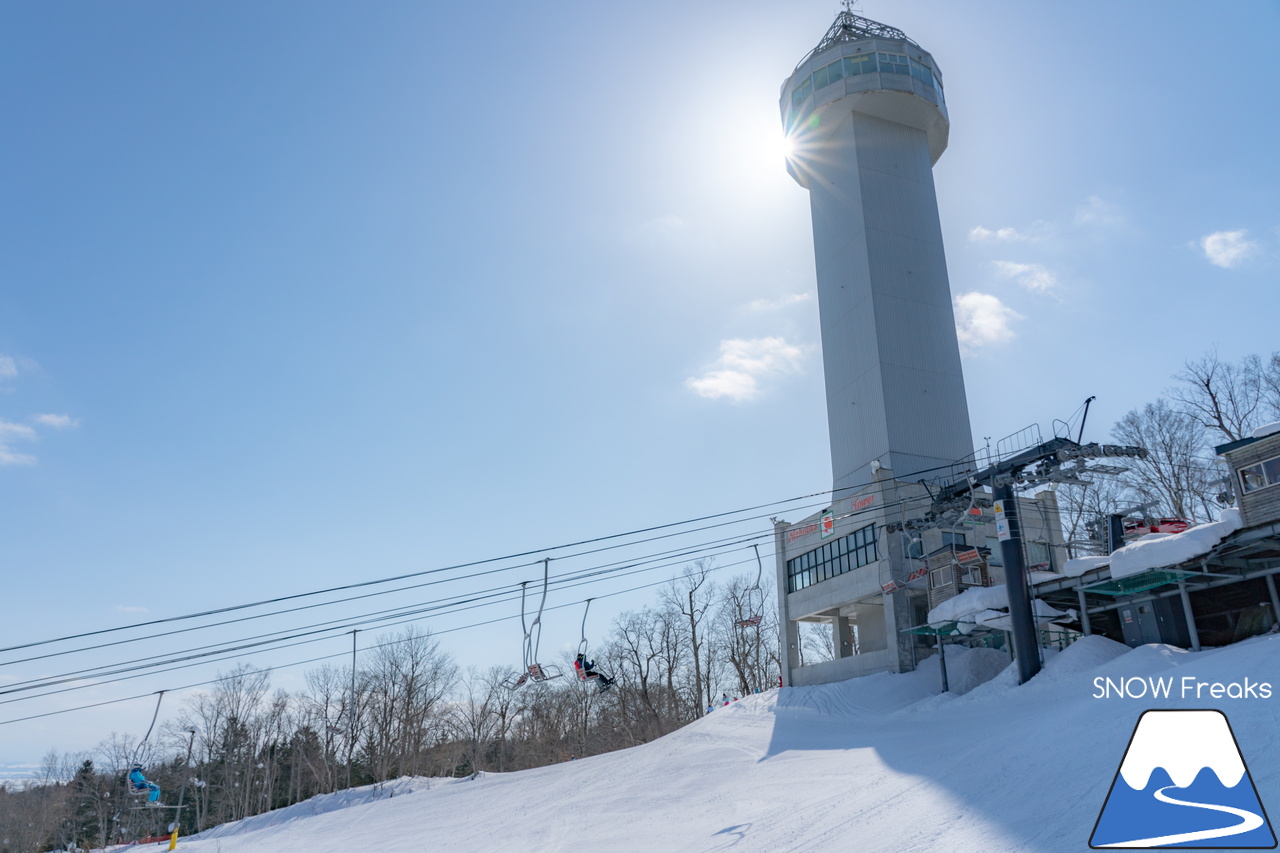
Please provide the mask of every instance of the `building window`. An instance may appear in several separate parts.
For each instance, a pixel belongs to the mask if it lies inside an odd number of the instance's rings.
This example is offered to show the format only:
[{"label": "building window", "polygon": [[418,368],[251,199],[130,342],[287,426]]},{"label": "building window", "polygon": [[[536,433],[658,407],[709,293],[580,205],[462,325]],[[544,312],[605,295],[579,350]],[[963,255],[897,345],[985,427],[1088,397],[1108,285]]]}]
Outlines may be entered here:
[{"label": "building window", "polygon": [[787,561],[787,576],[788,592],[794,592],[812,585],[874,562],[878,559],[876,525],[872,524],[858,530],[851,534],[817,548]]},{"label": "building window", "polygon": [[1280,484],[1280,456],[1239,470],[1239,474],[1243,493],[1247,493],[1270,486]]},{"label": "building window", "polygon": [[967,541],[965,533],[947,531],[942,531],[942,537],[943,545],[960,546],[967,546]]},{"label": "building window", "polygon": [[878,71],[912,76],[941,93],[941,83],[931,69],[923,63],[904,55],[887,53],[871,53],[847,56],[819,68],[793,89],[792,102],[792,112],[798,111],[812,93],[847,77]]},{"label": "building window", "polygon": [[987,560],[989,565],[994,566],[1003,566],[1003,559],[1001,543],[997,537],[986,537],[986,547],[990,552]]}]

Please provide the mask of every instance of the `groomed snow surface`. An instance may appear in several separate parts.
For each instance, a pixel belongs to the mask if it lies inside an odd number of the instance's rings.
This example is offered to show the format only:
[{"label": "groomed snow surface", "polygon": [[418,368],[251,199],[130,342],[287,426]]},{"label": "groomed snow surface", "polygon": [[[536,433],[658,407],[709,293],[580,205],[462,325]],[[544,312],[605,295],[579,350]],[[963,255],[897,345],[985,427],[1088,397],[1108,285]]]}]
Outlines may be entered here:
[{"label": "groomed snow surface", "polygon": [[936,657],[911,674],[885,674],[817,687],[776,690],[743,699],[651,744],[558,765],[467,780],[415,779],[323,797],[179,841],[179,849],[193,853],[405,851],[409,850],[607,853],[685,853],[689,851],[893,851],[1087,851],[1088,840],[1140,714],[1148,708],[1218,708],[1226,713],[1265,808],[1280,814],[1280,699],[1094,699],[1094,677],[1191,676],[1206,682],[1270,681],[1280,687],[1280,635],[1268,635],[1219,650],[1189,653],[1163,645],[1131,649],[1102,637],[1090,636],[1049,657],[1044,672],[1021,687],[1002,652],[952,647],[946,655],[953,693],[940,695]]}]

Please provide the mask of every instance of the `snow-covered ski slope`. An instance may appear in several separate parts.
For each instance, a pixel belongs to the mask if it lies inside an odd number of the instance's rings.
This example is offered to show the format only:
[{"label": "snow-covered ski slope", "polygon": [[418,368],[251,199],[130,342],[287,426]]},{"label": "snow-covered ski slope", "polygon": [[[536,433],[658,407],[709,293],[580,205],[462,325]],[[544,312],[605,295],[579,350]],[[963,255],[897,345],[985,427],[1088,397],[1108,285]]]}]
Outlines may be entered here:
[{"label": "snow-covered ski slope", "polygon": [[[486,775],[476,780],[400,780],[371,802],[371,789],[341,793],[215,830],[179,843],[189,853],[236,853],[267,850],[324,853],[394,850],[610,853],[720,851],[1084,851],[1140,713],[1149,708],[1218,708],[1227,715],[1265,808],[1280,819],[1280,635],[1269,635],[1222,649],[1193,654],[1164,646],[1128,647],[1092,636],[1049,658],[1046,669],[1026,686],[1016,686],[1006,658],[992,650],[948,651],[951,684],[967,693],[939,695],[936,659],[910,675],[882,675],[812,688],[790,688],[744,699],[658,741],[628,750],[516,773]],[[1201,699],[1093,698],[1096,678],[1188,677],[1208,683],[1271,682],[1272,698],[1210,699],[1206,687]]]}]

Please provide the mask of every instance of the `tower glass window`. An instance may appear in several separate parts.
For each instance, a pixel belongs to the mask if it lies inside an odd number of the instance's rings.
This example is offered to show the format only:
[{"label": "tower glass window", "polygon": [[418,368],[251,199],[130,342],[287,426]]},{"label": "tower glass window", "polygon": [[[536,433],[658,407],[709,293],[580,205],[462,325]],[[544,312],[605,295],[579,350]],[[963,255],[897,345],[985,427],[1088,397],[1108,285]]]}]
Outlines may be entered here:
[{"label": "tower glass window", "polygon": [[877,528],[873,523],[853,533],[787,561],[787,580],[788,592],[794,592],[812,585],[874,562],[878,559],[877,544]]}]

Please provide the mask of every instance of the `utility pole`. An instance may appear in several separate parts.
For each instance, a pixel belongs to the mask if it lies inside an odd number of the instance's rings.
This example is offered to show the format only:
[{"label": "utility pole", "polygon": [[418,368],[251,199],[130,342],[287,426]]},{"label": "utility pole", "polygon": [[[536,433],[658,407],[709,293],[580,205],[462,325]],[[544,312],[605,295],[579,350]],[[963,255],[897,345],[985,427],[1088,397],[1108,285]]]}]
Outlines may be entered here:
[{"label": "utility pole", "polygon": [[351,694],[348,709],[348,752],[347,789],[352,787],[352,770],[356,732],[356,661],[358,629],[352,629]]},{"label": "utility pole", "polygon": [[1006,483],[995,488],[995,509],[998,536],[1003,558],[1014,654],[1018,669],[1020,685],[1026,683],[1040,671],[1038,639],[1029,597],[1018,512],[1012,486]]},{"label": "utility pole", "polygon": [[[184,803],[186,779],[180,788],[180,793],[174,821],[169,827],[171,832],[168,850],[172,851],[176,849],[181,821],[181,813]],[[189,772],[191,768],[191,760],[196,732],[195,727],[187,730],[190,736],[187,756],[184,770]]]}]

